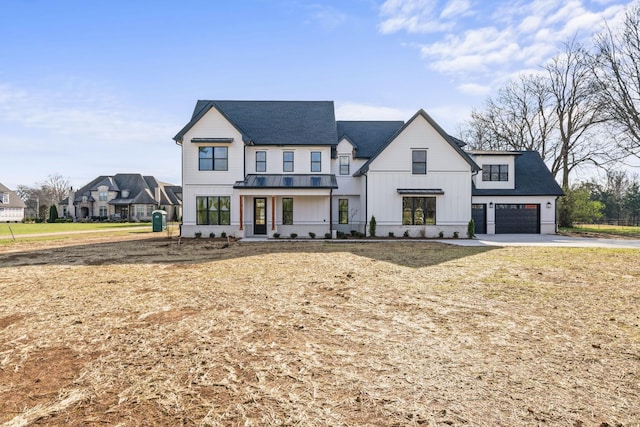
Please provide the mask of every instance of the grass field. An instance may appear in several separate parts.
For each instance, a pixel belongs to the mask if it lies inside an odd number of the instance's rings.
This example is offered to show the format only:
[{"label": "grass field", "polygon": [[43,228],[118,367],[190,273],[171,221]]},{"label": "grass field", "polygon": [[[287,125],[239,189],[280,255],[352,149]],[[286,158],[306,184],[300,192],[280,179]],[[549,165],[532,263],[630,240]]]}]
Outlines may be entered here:
[{"label": "grass field", "polygon": [[95,222],[89,223],[76,222],[72,223],[0,223],[0,236],[5,235],[10,235],[12,230],[14,235],[36,234],[57,233],[66,232],[89,231],[98,231],[123,229],[142,226],[147,226],[151,229],[151,223],[142,224],[138,223],[107,223]]},{"label": "grass field", "polygon": [[561,228],[561,231],[566,233],[600,235],[604,237],[611,236],[620,236],[625,237],[640,238],[640,227],[611,225],[605,224],[580,224],[570,228]]},{"label": "grass field", "polygon": [[22,242],[0,246],[0,426],[194,425],[407,426],[473,425],[478,426],[637,426],[640,419],[640,267],[638,251],[605,249],[456,247],[434,243],[398,241],[381,243],[315,242],[228,243],[209,239],[170,240],[147,233],[114,236],[92,235],[81,240]]}]

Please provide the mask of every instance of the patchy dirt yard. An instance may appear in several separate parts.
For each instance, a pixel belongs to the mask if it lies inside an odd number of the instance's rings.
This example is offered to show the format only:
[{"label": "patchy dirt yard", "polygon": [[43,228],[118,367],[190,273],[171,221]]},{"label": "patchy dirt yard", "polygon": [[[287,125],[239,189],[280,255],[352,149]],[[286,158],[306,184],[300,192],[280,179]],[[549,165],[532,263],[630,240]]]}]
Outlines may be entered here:
[{"label": "patchy dirt yard", "polygon": [[469,425],[480,426],[640,426],[640,252],[631,250],[551,248],[464,248],[432,243],[399,241],[382,243],[314,242],[235,243],[226,248],[224,242],[205,239],[182,241],[139,235],[114,239],[106,236],[51,242],[18,242],[0,247],[0,426],[188,425],[411,426]]}]

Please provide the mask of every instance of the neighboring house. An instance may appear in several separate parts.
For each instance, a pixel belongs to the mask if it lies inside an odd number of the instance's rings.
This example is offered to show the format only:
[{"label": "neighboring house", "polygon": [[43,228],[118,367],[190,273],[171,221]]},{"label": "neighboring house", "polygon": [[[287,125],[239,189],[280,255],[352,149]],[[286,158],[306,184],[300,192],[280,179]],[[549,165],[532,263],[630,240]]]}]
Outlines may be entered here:
[{"label": "neighboring house", "polygon": [[[333,102],[327,101],[205,101],[197,101],[191,120],[173,138],[182,148],[183,219],[182,236],[192,237],[197,233],[225,233],[239,237],[281,235],[285,237],[295,234],[306,238],[311,232],[323,238],[326,233],[358,231],[368,233],[371,219],[375,215],[378,235],[426,237],[465,235],[469,222],[481,205],[486,204],[483,224],[486,232],[502,232],[502,228],[495,225],[504,218],[493,214],[494,205],[526,206],[536,204],[541,226],[535,232],[555,232],[555,199],[561,192],[550,191],[549,179],[553,178],[542,162],[536,163],[530,153],[503,153],[499,159],[511,159],[511,176],[507,173],[507,184],[481,181],[484,165],[503,164],[490,157],[464,152],[464,143],[450,136],[422,109],[407,121],[335,121]],[[535,165],[534,172],[518,171]],[[531,182],[525,185],[521,180],[530,178]],[[490,190],[501,190],[496,193],[484,194]],[[521,166],[519,158],[526,160]]]},{"label": "neighboring house", "polygon": [[161,182],[152,176],[143,176],[139,174],[118,174],[111,176],[100,176],[76,191],[71,189],[69,196],[60,203],[61,216],[77,219],[111,220],[118,219],[133,221],[151,220],[152,212],[157,209],[166,210],[168,220],[180,219],[182,203],[182,188],[178,186]]},{"label": "neighboring house", "polygon": [[26,204],[24,203],[16,193],[0,183],[0,222],[20,222],[24,220]]}]

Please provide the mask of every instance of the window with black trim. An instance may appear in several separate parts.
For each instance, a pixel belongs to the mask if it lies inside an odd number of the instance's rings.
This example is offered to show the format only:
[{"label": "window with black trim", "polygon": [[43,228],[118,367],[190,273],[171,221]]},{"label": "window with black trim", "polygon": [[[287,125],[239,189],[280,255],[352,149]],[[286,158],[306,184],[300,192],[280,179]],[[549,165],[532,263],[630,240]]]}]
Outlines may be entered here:
[{"label": "window with black trim", "polygon": [[342,175],[349,175],[350,173],[350,157],[348,156],[339,156],[339,174]]},{"label": "window with black trim", "polygon": [[230,196],[196,196],[197,214],[197,225],[230,225]]},{"label": "window with black trim", "polygon": [[204,171],[228,171],[228,147],[207,146],[205,147],[199,147],[199,170]]},{"label": "window with black trim", "polygon": [[282,225],[293,225],[293,198],[282,198]]},{"label": "window with black trim", "polygon": [[255,155],[256,161],[256,163],[255,168],[256,172],[266,172],[267,167],[266,152],[267,151],[256,151]]},{"label": "window with black trim", "polygon": [[341,224],[348,224],[348,213],[349,209],[348,204],[348,199],[339,199],[338,202],[338,223]]},{"label": "window with black trim", "polygon": [[321,172],[321,152],[313,151],[311,153],[311,172]]},{"label": "window with black trim", "polygon": [[283,154],[283,172],[293,172],[294,170],[294,152],[292,151],[284,151]]},{"label": "window with black trim", "polygon": [[436,197],[402,197],[403,204],[402,221],[403,225],[436,225]]},{"label": "window with black trim", "polygon": [[427,174],[427,150],[412,150],[412,174]]},{"label": "window with black trim", "polygon": [[508,181],[508,164],[488,164],[482,166],[482,181]]}]

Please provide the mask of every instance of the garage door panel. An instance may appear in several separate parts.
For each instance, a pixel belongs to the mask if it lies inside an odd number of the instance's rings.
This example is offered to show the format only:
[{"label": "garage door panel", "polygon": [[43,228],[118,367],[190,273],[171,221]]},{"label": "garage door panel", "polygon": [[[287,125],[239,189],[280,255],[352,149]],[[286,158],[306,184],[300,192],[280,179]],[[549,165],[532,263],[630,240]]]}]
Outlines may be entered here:
[{"label": "garage door panel", "polygon": [[536,204],[495,204],[495,220],[496,234],[526,233],[531,234],[540,234],[540,205]]},{"label": "garage door panel", "polygon": [[472,204],[472,217],[474,221],[475,225],[475,234],[486,234],[486,204]]}]

